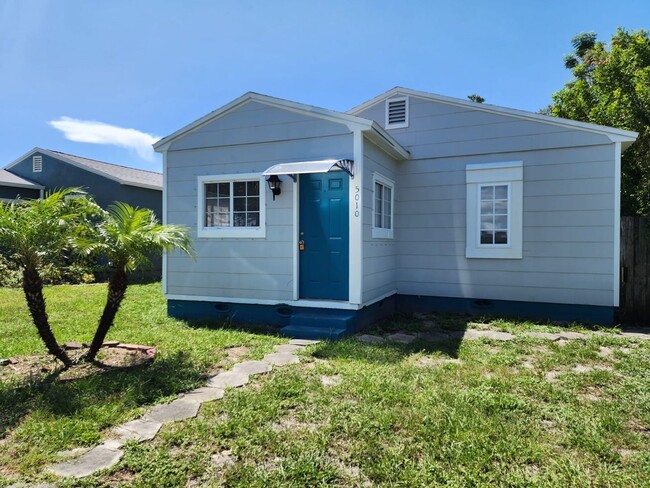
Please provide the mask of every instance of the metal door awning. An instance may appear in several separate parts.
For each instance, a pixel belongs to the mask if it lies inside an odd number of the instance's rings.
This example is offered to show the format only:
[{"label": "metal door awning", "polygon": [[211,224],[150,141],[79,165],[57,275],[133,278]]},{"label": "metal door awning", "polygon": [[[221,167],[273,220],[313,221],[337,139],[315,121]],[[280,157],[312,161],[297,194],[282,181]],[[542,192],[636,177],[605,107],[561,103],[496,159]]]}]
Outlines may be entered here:
[{"label": "metal door awning", "polygon": [[329,159],[327,160],[311,161],[287,163],[283,163],[272,166],[263,172],[263,176],[280,175],[288,175],[296,182],[296,175],[301,174],[326,173],[336,167],[341,169],[346,172],[351,176],[354,176],[353,165],[353,160],[347,159]]}]

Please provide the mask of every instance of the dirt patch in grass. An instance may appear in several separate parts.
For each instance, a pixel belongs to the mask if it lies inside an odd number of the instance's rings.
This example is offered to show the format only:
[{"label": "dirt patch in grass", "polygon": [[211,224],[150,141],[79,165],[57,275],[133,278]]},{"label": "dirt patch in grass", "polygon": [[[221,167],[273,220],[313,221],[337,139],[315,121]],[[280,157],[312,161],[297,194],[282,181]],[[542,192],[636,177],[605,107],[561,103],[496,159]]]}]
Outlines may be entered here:
[{"label": "dirt patch in grass", "polygon": [[125,369],[137,367],[150,363],[153,359],[152,349],[147,346],[136,347],[103,347],[97,355],[97,361],[93,363],[83,362],[82,357],[86,351],[82,349],[67,351],[71,358],[76,364],[71,368],[65,370],[60,362],[47,355],[16,356],[10,359],[10,363],[0,367],[0,382],[15,382],[26,384],[38,382],[49,376],[53,377],[56,381],[68,381],[96,374],[100,374],[117,369]]}]

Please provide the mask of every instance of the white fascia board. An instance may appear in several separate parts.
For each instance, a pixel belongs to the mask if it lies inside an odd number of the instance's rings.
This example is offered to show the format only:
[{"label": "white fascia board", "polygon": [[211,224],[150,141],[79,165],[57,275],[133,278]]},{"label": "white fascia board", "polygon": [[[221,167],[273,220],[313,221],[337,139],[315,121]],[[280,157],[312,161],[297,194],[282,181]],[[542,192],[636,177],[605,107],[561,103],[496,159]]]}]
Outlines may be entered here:
[{"label": "white fascia board", "polygon": [[17,188],[34,189],[41,190],[45,188],[44,186],[35,184],[24,184],[20,183],[4,182],[0,181],[0,186],[10,187]]},{"label": "white fascia board", "polygon": [[156,142],[153,146],[155,151],[160,152],[170,144],[211,122],[226,115],[233,110],[247,103],[256,102],[271,106],[346,125],[351,130],[367,130],[371,128],[372,121],[348,114],[331,110],[251,92],[249,92],[215,110]]},{"label": "white fascia board", "polygon": [[383,128],[380,125],[373,121],[371,131],[366,131],[366,133],[371,140],[391,156],[400,160],[405,160],[410,158],[410,152],[404,148]]},{"label": "white fascia board", "polygon": [[459,107],[485,112],[498,114],[531,121],[605,135],[613,142],[634,142],[638,136],[637,132],[631,131],[555,117],[509,108],[466,100],[400,87],[396,87],[347,111],[351,115],[355,115],[370,107],[387,99],[396,96],[405,95]]}]

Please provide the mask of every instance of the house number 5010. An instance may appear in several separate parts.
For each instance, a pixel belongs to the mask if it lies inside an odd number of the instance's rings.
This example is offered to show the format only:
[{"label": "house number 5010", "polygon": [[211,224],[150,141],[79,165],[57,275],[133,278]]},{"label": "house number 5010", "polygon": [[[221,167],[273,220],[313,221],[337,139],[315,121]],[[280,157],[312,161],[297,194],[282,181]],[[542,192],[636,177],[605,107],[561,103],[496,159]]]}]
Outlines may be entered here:
[{"label": "house number 5010", "polygon": [[360,190],[359,186],[355,186],[355,193],[354,197],[355,203],[355,209],[354,216],[358,218],[360,214]]}]

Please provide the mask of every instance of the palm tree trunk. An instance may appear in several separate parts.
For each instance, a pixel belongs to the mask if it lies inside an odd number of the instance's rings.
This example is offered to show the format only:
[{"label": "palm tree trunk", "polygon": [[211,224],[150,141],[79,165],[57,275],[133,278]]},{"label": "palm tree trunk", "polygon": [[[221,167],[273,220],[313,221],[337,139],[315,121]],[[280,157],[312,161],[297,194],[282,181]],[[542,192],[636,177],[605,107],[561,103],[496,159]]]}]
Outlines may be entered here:
[{"label": "palm tree trunk", "polygon": [[50,353],[58,359],[63,362],[66,368],[72,366],[72,361],[64,350],[59,346],[51,329],[46,311],[46,306],[45,299],[43,295],[43,285],[41,277],[36,269],[28,266],[23,269],[23,289],[28,306],[34,323],[43,342]]},{"label": "palm tree trunk", "polygon": [[127,273],[122,269],[118,269],[111,275],[108,285],[108,293],[107,300],[94,337],[89,350],[86,356],[86,361],[93,361],[102,345],[106,336],[114,321],[116,315],[124,298],[128,283]]}]

